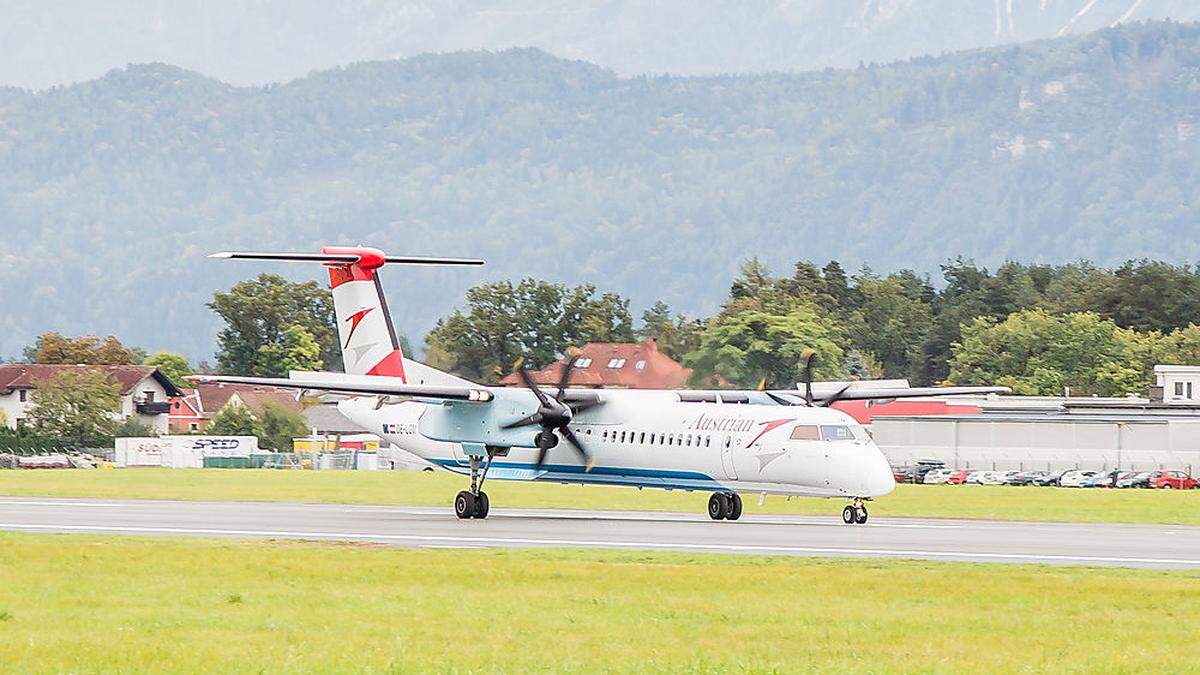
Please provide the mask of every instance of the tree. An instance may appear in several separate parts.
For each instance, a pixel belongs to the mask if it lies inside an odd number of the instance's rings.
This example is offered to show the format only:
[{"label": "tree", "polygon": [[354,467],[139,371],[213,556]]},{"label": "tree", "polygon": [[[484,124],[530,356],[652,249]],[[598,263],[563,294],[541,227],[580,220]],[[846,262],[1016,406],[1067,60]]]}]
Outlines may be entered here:
[{"label": "tree", "polygon": [[73,338],[67,337],[55,332],[48,332],[38,337],[37,341],[25,350],[26,359],[32,363],[68,365],[84,364],[93,365],[127,365],[137,363],[133,350],[127,348],[114,336],[107,336],[102,340],[93,334]]},{"label": "tree", "polygon": [[722,381],[737,387],[753,387],[765,378],[766,386],[773,388],[792,388],[801,378],[803,354],[808,349],[815,349],[818,356],[813,377],[835,379],[843,376],[842,367],[843,352],[836,342],[837,330],[811,306],[802,306],[783,316],[757,311],[714,317],[701,337],[700,347],[687,356],[683,362],[694,370],[692,383],[699,386],[713,386]]},{"label": "tree", "polygon": [[1150,382],[1144,361],[1139,358],[1146,337],[1090,312],[1053,316],[1041,310],[1024,310],[1013,314],[1002,322],[986,316],[977,318],[962,330],[962,342],[954,344],[950,378],[957,384],[994,384],[1012,387],[1015,393],[1026,395],[1061,395],[1064,387],[1071,387],[1072,393],[1087,395],[1120,395],[1143,392]]},{"label": "tree", "polygon": [[103,372],[81,369],[63,370],[31,393],[32,406],[28,419],[39,434],[57,438],[76,447],[100,447],[110,443],[120,409],[121,399],[119,387]]},{"label": "tree", "polygon": [[[341,355],[336,335],[335,316],[331,296],[327,289],[315,282],[292,283],[277,275],[261,274],[255,280],[238,282],[228,292],[216,292],[209,306],[227,323],[218,336],[217,363],[222,372],[263,376],[278,374],[288,351],[288,330],[293,326],[300,326],[319,346],[318,360],[335,368],[341,368]],[[298,336],[293,332],[293,342]]]},{"label": "tree", "polygon": [[263,408],[255,426],[256,434],[260,440],[260,444],[277,452],[291,452],[293,447],[293,439],[305,436],[309,433],[303,416],[292,410],[275,403],[267,403]]},{"label": "tree", "polygon": [[851,343],[873,357],[881,367],[883,376],[893,378],[919,376],[920,347],[925,340],[932,318],[929,306],[913,295],[921,292],[919,287],[907,287],[902,279],[894,276],[883,279],[867,276],[855,275],[855,284],[861,300],[858,308],[849,314],[846,320],[846,330]]},{"label": "tree", "polygon": [[681,362],[686,354],[695,350],[700,346],[700,340],[705,328],[705,322],[698,319],[690,320],[680,313],[672,321],[669,308],[665,303],[659,301],[643,313],[642,326],[638,332],[638,338],[644,341],[652,339],[656,342],[658,350],[669,357]]},{"label": "tree", "polygon": [[605,292],[596,297],[596,287],[591,284],[584,284],[569,290],[565,296],[560,320],[565,343],[561,349],[593,342],[629,343],[635,340],[628,300],[613,292]]},{"label": "tree", "polygon": [[154,437],[160,435],[153,427],[134,416],[130,416],[119,422],[113,427],[112,434],[114,438],[127,438]]},{"label": "tree", "polygon": [[214,435],[237,436],[256,436],[258,431],[255,417],[246,405],[236,404],[227,404],[215,413],[206,427],[206,431]]},{"label": "tree", "polygon": [[147,357],[142,361],[142,365],[155,366],[178,387],[186,388],[189,384],[184,378],[194,373],[186,357],[178,353],[166,351],[159,351]]},{"label": "tree", "polygon": [[298,324],[293,324],[284,331],[281,343],[264,344],[259,347],[258,370],[266,376],[286,377],[291,370],[320,371],[324,363],[320,357],[321,350],[320,346],[310,333]]},{"label": "tree", "polygon": [[627,301],[614,293],[603,293],[597,296],[595,287],[587,284],[568,289],[562,285],[526,278],[514,286],[509,280],[473,287],[467,290],[467,311],[457,310],[441,321],[426,338],[426,359],[429,364],[482,382],[495,382],[509,372],[518,358],[523,358],[530,367],[543,367],[554,361],[568,348],[587,342],[627,342],[635,339]]}]

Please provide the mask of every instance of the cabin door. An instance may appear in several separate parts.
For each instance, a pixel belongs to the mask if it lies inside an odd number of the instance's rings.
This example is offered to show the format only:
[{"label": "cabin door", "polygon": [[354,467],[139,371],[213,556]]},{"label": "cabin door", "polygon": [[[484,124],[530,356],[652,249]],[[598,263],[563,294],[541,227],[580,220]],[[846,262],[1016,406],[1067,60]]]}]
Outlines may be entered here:
[{"label": "cabin door", "polygon": [[737,480],[738,476],[735,469],[733,458],[732,439],[730,436],[726,436],[721,444],[721,458],[726,478],[733,480]]}]

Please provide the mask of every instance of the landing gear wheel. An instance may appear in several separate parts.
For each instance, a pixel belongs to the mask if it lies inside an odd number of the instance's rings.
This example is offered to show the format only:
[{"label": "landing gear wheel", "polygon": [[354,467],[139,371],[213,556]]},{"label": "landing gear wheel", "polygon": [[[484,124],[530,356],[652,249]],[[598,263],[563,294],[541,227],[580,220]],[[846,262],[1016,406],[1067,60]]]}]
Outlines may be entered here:
[{"label": "landing gear wheel", "polygon": [[857,519],[857,514],[855,508],[848,504],[843,510],[842,515],[844,523],[852,525],[856,523]]},{"label": "landing gear wheel", "polygon": [[860,506],[855,520],[855,524],[865,524],[868,519],[868,512],[865,506]]},{"label": "landing gear wheel", "polygon": [[489,510],[489,500],[487,494],[481,491],[475,496],[475,508],[473,517],[477,519],[483,519],[487,517]]},{"label": "landing gear wheel", "polygon": [[742,501],[739,494],[734,493],[729,495],[728,499],[730,508],[726,516],[727,520],[735,521],[739,519],[742,513]]},{"label": "landing gear wheel", "polygon": [[456,516],[461,519],[468,519],[472,517],[476,510],[476,501],[474,496],[468,491],[462,491],[457,494],[454,505]]},{"label": "landing gear wheel", "polygon": [[715,493],[710,496],[708,507],[708,515],[714,520],[719,520],[724,519],[728,516],[730,509],[730,503],[726,495],[722,493]]}]

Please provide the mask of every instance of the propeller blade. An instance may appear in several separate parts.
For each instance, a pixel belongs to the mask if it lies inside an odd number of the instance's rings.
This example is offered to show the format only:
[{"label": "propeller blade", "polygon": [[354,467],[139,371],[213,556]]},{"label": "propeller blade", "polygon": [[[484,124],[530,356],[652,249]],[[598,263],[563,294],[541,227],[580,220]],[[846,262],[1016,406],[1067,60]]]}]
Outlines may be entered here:
[{"label": "propeller blade", "polygon": [[576,357],[573,350],[567,350],[566,358],[563,364],[557,386],[557,392],[555,398],[561,402],[566,388],[569,382],[571,370]]},{"label": "propeller blade", "polygon": [[841,399],[842,395],[849,390],[852,384],[847,384],[831,396],[816,404],[821,407],[828,407],[833,403]]},{"label": "propeller blade", "polygon": [[585,463],[585,472],[590,472],[594,465],[594,461],[590,453],[584,448],[579,440],[569,427],[565,426],[558,430],[563,437],[581,456]]},{"label": "propeller blade", "polygon": [[500,428],[505,430],[540,424],[542,420],[542,415],[540,412],[536,412],[530,415],[513,422],[502,425]]},{"label": "propeller blade", "polygon": [[812,406],[813,402],[812,381],[813,367],[816,355],[816,350],[809,348],[804,351],[805,365],[804,364],[803,378],[805,385],[805,400],[808,406]]},{"label": "propeller blade", "polygon": [[538,456],[535,465],[535,469],[540,470],[543,466],[549,449],[542,447],[544,448],[540,448]]},{"label": "propeller blade", "polygon": [[534,393],[540,404],[544,407],[551,407],[548,399],[545,394],[534,382],[526,367],[525,367],[523,359],[518,361],[517,373],[523,384]]},{"label": "propeller blade", "polygon": [[798,404],[796,402],[785,397],[768,391],[763,392],[771,399],[780,405],[787,406],[794,406]]}]

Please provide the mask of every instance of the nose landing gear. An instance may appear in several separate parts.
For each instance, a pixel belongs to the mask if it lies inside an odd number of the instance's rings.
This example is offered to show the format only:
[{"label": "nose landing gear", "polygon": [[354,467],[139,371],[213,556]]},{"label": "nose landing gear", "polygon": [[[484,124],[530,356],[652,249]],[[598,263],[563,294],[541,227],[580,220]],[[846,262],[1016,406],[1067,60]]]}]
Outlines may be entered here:
[{"label": "nose landing gear", "polygon": [[710,498],[708,506],[708,513],[713,520],[719,520],[723,519],[732,520],[738,520],[742,512],[742,501],[739,494],[734,493],[714,493]]},{"label": "nose landing gear", "polygon": [[868,519],[868,512],[862,499],[856,497],[852,504],[846,506],[843,510],[842,515],[844,523],[849,524],[865,524]]}]

